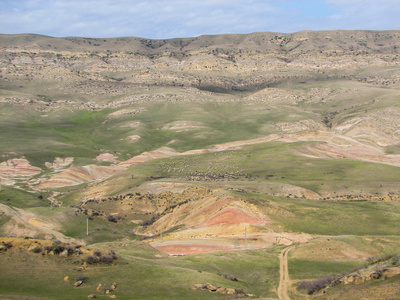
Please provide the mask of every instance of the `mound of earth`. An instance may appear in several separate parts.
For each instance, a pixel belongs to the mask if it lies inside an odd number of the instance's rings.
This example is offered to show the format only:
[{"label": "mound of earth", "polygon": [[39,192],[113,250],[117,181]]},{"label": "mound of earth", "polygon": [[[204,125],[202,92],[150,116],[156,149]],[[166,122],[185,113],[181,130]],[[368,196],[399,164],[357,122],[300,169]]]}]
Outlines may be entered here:
[{"label": "mound of earth", "polygon": [[181,228],[168,234],[164,234],[163,241],[159,242],[155,237],[152,246],[166,253],[177,255],[181,254],[202,253],[218,251],[236,250],[245,248],[254,249],[269,247],[276,242],[276,238],[272,236],[265,236],[259,233],[267,227],[270,221],[258,208],[241,199],[232,197],[222,197],[214,193],[197,200],[188,202],[175,207],[171,211],[164,215],[144,231],[145,234],[155,236],[160,235],[169,229]]},{"label": "mound of earth", "polygon": [[113,163],[117,163],[118,161],[117,157],[114,155],[110,153],[103,153],[99,155],[96,158],[97,161],[103,161]]},{"label": "mound of earth", "polygon": [[20,237],[35,237],[39,235],[43,236],[47,239],[55,238],[60,241],[65,242],[72,242],[82,244],[86,244],[83,242],[70,237],[66,236],[60,232],[59,222],[57,220],[57,215],[51,218],[47,218],[44,222],[43,217],[39,217],[34,213],[26,210],[15,208],[10,207],[6,205],[0,204],[0,210],[6,215],[10,217],[10,220],[2,227],[3,233],[9,236]]},{"label": "mound of earth", "polygon": [[198,122],[181,121],[177,121],[175,122],[169,123],[165,125],[164,125],[162,129],[167,130],[172,130],[178,132],[194,130],[201,129],[205,128],[205,127],[202,123]]},{"label": "mound of earth", "polygon": [[158,233],[162,230],[184,225],[183,229],[190,229],[192,232],[198,229],[202,231],[205,227],[209,228],[214,227],[215,234],[223,233],[225,227],[229,227],[232,232],[239,228],[239,232],[243,232],[243,225],[264,225],[268,223],[268,218],[255,206],[241,199],[223,196],[222,198],[217,194],[213,193],[194,201],[189,201],[173,208],[169,213],[164,215],[153,224],[147,228],[144,234],[149,235],[153,235]]},{"label": "mound of earth", "polygon": [[261,225],[265,222],[258,216],[247,212],[243,210],[236,207],[228,207],[223,209],[200,224],[199,227],[207,227],[219,224],[230,225],[235,225],[244,223],[254,225]]},{"label": "mound of earth", "polygon": [[156,150],[142,153],[126,161],[119,163],[118,166],[124,167],[128,167],[137,164],[145,162],[151,160],[159,158],[171,157],[172,156],[179,155],[180,153],[168,147],[162,147]]},{"label": "mound of earth", "polygon": [[0,173],[2,177],[12,178],[25,177],[31,177],[35,175],[40,173],[42,171],[40,168],[32,166],[29,161],[25,158],[14,158],[0,163]]},{"label": "mound of earth", "polygon": [[127,138],[130,142],[134,142],[138,141],[141,137],[138,135],[130,135],[132,136],[128,136]]},{"label": "mound of earth", "polygon": [[74,166],[67,169],[53,176],[49,179],[42,182],[34,188],[37,189],[50,189],[81,184],[91,181],[96,180],[107,178],[121,171],[121,168],[113,166],[105,166],[89,165],[87,166]]},{"label": "mound of earth", "polygon": [[315,132],[307,134],[303,134],[300,136],[293,137],[293,141],[297,140],[315,140],[324,141],[324,143],[317,143],[303,147],[298,149],[298,153],[309,157],[320,158],[331,158],[335,159],[346,158],[357,160],[381,163],[396,166],[400,166],[400,157],[396,155],[391,155],[385,154],[383,150],[379,145],[370,143],[366,144],[350,137],[332,133]]},{"label": "mound of earth", "polygon": [[66,158],[59,157],[55,157],[54,161],[53,163],[47,162],[45,163],[45,167],[54,169],[55,171],[59,171],[65,168],[71,164],[74,160],[74,158],[72,157],[64,157]]}]

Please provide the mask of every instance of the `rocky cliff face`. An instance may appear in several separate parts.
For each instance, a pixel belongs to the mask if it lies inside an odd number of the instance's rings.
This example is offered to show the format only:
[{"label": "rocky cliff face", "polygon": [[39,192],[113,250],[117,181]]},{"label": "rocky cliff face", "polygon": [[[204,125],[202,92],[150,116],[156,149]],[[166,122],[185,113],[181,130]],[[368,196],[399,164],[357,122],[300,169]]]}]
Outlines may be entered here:
[{"label": "rocky cliff face", "polygon": [[397,50],[400,45],[400,33],[396,31],[373,32],[367,31],[337,31],[315,32],[304,31],[291,34],[257,33],[246,35],[203,36],[191,39],[153,40],[134,38],[102,39],[68,38],[54,38],[42,36],[27,35],[15,36],[1,35],[1,79],[8,82],[17,79],[33,81],[40,79],[64,81],[63,89],[73,90],[83,86],[89,91],[94,81],[101,82],[102,92],[116,96],[134,85],[170,85],[203,87],[212,86],[234,90],[245,90],[256,87],[267,87],[288,78],[299,81],[314,77],[327,71],[338,71],[330,76],[379,84],[392,85],[398,83],[399,78],[398,74],[372,74],[363,77],[345,70],[375,66],[386,67],[398,65],[399,59]]}]

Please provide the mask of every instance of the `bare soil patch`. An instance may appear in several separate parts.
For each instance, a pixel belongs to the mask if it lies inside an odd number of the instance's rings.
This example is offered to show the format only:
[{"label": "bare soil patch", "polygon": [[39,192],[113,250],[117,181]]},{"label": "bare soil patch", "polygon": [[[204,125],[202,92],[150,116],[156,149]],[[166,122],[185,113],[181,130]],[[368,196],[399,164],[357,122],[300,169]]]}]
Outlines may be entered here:
[{"label": "bare soil patch", "polygon": [[234,207],[228,207],[219,212],[198,226],[201,227],[205,227],[212,226],[218,224],[223,224],[230,225],[246,223],[254,225],[260,225],[264,222],[260,217],[246,212],[238,208]]}]

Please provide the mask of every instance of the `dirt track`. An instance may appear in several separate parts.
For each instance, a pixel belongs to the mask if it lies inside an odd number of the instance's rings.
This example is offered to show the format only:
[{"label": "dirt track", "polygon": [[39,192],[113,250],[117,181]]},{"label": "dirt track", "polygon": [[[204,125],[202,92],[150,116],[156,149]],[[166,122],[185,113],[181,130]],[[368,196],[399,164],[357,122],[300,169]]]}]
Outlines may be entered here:
[{"label": "dirt track", "polygon": [[278,295],[279,299],[284,300],[290,300],[290,297],[289,297],[287,292],[290,285],[290,281],[288,269],[288,252],[296,246],[289,246],[282,251],[279,256],[280,264],[280,281],[278,289]]}]

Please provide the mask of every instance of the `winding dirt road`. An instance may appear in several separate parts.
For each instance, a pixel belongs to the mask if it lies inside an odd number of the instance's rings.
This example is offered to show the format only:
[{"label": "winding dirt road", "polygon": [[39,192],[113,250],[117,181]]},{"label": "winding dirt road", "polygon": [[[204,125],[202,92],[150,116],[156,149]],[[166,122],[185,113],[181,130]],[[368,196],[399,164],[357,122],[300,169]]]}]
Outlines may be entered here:
[{"label": "winding dirt road", "polygon": [[289,246],[282,251],[279,256],[280,266],[280,281],[278,289],[278,296],[280,300],[290,300],[290,297],[289,297],[287,292],[290,285],[290,281],[288,267],[288,252],[296,246]]}]

